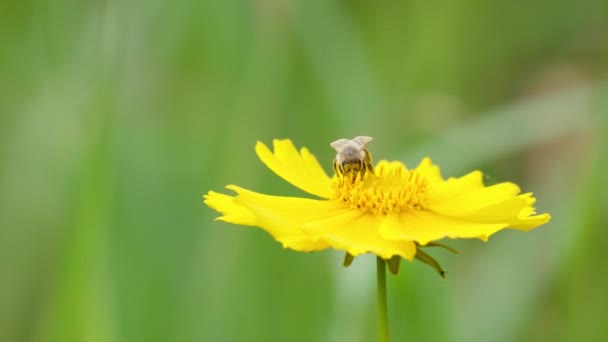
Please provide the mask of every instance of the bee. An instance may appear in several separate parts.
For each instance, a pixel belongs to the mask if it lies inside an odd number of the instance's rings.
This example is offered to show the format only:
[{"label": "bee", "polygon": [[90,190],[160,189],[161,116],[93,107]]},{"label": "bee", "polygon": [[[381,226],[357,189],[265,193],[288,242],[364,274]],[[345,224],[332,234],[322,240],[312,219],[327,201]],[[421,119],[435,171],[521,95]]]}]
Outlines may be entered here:
[{"label": "bee", "polygon": [[366,144],[370,142],[373,138],[366,136],[357,136],[351,140],[349,139],[339,139],[329,144],[338,152],[333,162],[333,167],[336,175],[344,177],[352,174],[352,180],[353,184],[358,174],[361,180],[367,171],[373,173],[373,167],[371,163],[371,155],[365,147]]}]

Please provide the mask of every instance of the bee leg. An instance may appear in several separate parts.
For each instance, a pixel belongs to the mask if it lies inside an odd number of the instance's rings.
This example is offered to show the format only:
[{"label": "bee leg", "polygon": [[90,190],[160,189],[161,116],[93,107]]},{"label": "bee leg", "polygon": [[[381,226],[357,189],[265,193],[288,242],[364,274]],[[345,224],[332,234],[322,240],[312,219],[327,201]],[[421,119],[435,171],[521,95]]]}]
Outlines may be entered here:
[{"label": "bee leg", "polygon": [[364,165],[362,161],[358,160],[357,163],[357,165],[353,167],[351,167],[351,175],[352,173],[351,179],[353,185],[357,180],[358,177],[362,180],[361,172],[363,171]]},{"label": "bee leg", "polygon": [[337,160],[334,159],[333,164],[333,168],[336,175],[337,176],[339,177],[340,176],[339,173],[337,164]]},{"label": "bee leg", "polygon": [[371,159],[371,155],[367,149],[364,149],[365,153],[365,158],[364,160],[365,166],[373,175],[374,171],[374,170]]},{"label": "bee leg", "polygon": [[346,177],[344,168],[343,164],[339,163],[336,160],[337,170],[337,174],[339,174],[339,178],[341,178],[342,182],[343,185]]},{"label": "bee leg", "polygon": [[362,181],[364,178],[366,172],[367,166],[366,164],[362,162],[360,174],[360,180]]}]

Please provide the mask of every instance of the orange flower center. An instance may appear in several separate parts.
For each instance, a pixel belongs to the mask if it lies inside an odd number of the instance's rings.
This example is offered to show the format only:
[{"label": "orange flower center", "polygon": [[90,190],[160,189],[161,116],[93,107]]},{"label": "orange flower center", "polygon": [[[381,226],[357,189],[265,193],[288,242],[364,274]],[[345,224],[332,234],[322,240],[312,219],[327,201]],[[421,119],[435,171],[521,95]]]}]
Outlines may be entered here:
[{"label": "orange flower center", "polygon": [[401,162],[380,162],[373,174],[367,172],[361,180],[359,175],[353,181],[352,174],[345,177],[334,177],[332,185],[334,189],[334,199],[343,202],[352,208],[362,210],[369,213],[386,215],[390,213],[397,213],[407,210],[419,210],[425,208],[426,197],[430,187],[428,180],[414,170],[407,170]]}]

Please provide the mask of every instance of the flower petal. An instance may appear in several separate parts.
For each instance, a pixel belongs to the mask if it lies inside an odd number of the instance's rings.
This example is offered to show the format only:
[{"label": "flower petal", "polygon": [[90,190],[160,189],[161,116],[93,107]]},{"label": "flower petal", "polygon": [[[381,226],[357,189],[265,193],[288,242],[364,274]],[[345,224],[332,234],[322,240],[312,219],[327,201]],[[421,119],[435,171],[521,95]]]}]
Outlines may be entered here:
[{"label": "flower petal", "polygon": [[546,214],[530,216],[536,214],[533,205],[536,200],[531,193],[526,193],[480,209],[470,213],[459,215],[460,217],[477,222],[504,222],[508,223],[509,228],[521,229],[526,231],[534,228],[539,225],[546,223],[550,220],[550,215]]},{"label": "flower petal", "polygon": [[299,153],[292,142],[289,139],[281,140],[273,140],[274,149],[274,153],[265,145],[259,141],[256,145],[256,153],[263,163],[276,174],[295,186],[311,194],[324,198],[330,198],[332,194],[331,184],[331,180],[313,155],[304,147]]},{"label": "flower petal", "polygon": [[302,228],[317,239],[327,242],[332,247],[336,249],[343,250],[354,256],[369,252],[373,253],[384,259],[388,259],[395,255],[398,255],[409,260],[414,258],[416,251],[415,243],[411,240],[407,241],[403,240],[389,240],[380,235],[380,230],[382,226],[389,226],[391,227],[399,225],[396,215],[382,216],[367,214],[354,210],[347,210],[340,214],[303,225]]},{"label": "flower petal", "polygon": [[447,182],[434,188],[435,192],[431,192],[429,196],[428,205],[429,210],[450,216],[465,216],[482,208],[494,205],[513,198],[520,192],[519,187],[513,183],[507,182],[501,183],[486,187],[481,182],[481,173],[474,172],[460,179],[460,181]]},{"label": "flower petal", "polygon": [[260,227],[270,234],[285,247],[300,251],[313,251],[320,250],[330,247],[326,242],[314,239],[297,227],[307,222],[321,219],[344,212],[344,208],[328,201],[289,197],[272,196],[256,193],[230,184],[227,188],[237,192],[237,196],[232,196],[211,192],[205,196],[205,204],[224,215],[217,219],[236,224]]},{"label": "flower petal", "polygon": [[466,175],[458,178],[450,178],[443,182],[434,185],[429,194],[429,202],[440,204],[445,203],[450,203],[457,197],[470,192],[474,190],[478,190],[484,187],[482,180],[483,174],[479,171],[473,171]]},{"label": "flower petal", "polygon": [[479,238],[486,241],[490,235],[504,228],[509,224],[503,223],[487,223],[473,222],[459,218],[449,217],[435,213],[421,210],[404,212],[399,215],[398,224],[382,226],[380,232],[386,239],[407,240],[412,240],[417,242],[422,245],[425,245],[431,241],[438,240],[446,237],[453,238]]},{"label": "flower petal", "polygon": [[445,182],[441,175],[440,170],[438,166],[433,164],[430,158],[425,157],[415,169],[419,173],[427,179],[432,184],[436,183]]},{"label": "flower petal", "polygon": [[509,228],[517,229],[525,231],[528,231],[537,227],[550,221],[551,215],[547,213],[526,217],[510,224]]},{"label": "flower petal", "polygon": [[255,215],[247,208],[239,203],[235,197],[211,191],[206,195],[204,197],[204,203],[211,208],[223,214],[224,215],[215,219],[235,224],[238,224],[250,226],[256,225],[257,219]]}]

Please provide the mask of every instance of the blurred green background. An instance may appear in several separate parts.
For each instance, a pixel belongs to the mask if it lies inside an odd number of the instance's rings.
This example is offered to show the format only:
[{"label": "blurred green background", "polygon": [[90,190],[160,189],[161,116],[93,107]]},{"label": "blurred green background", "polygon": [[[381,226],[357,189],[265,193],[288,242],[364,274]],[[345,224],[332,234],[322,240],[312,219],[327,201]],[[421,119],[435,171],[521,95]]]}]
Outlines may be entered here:
[{"label": "blurred green background", "polygon": [[2,0],[0,12],[0,341],[374,341],[376,337],[375,276],[373,256],[360,256],[350,268],[341,268],[342,254],[336,251],[305,254],[285,250],[262,231],[213,221],[217,214],[202,204],[201,195],[230,183],[277,196],[303,194],[272,174],[256,158],[253,147],[258,140],[270,144],[273,138],[291,138],[297,146],[308,146],[330,172],[333,153],[328,143],[338,138],[365,134],[376,138],[370,147],[376,159],[399,159],[413,166],[426,154],[442,166],[443,176],[459,176],[475,168],[485,171],[487,183],[514,181],[538,197],[537,211],[553,213],[552,222],[529,233],[505,230],[486,243],[477,240],[449,241],[464,253],[431,252],[450,274],[445,282],[423,264],[403,262],[401,274],[388,280],[391,333],[394,341],[608,341],[608,267],[608,196],[605,175],[608,170],[608,3],[604,0],[499,2],[276,0],[242,1],[150,1]]}]

